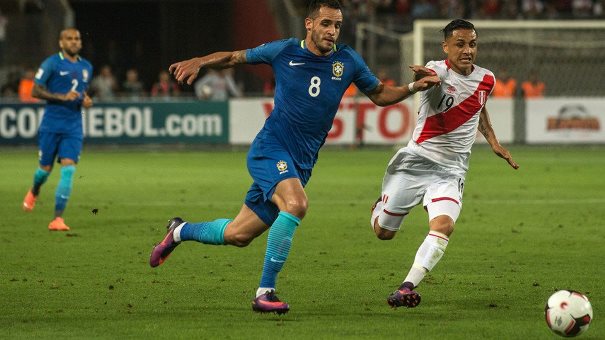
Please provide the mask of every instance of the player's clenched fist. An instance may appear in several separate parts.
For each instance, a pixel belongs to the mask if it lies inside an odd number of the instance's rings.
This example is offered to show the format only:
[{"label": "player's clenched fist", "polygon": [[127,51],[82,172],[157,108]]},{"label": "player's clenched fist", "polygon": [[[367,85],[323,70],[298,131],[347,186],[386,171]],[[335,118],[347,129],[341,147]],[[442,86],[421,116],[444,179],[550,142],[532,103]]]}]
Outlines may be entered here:
[{"label": "player's clenched fist", "polygon": [[80,95],[78,92],[74,91],[70,91],[63,96],[63,100],[66,101],[72,101],[78,99]]},{"label": "player's clenched fist", "polygon": [[92,101],[91,97],[90,97],[85,93],[84,92],[84,97],[82,102],[82,106],[85,108],[89,108],[93,105],[93,101]]}]

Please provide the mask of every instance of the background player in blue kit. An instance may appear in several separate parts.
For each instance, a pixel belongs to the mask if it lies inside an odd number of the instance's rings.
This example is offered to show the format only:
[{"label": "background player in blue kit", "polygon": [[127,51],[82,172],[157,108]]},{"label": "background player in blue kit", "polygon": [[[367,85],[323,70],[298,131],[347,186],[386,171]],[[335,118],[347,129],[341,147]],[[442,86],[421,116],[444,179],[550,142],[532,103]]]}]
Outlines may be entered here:
[{"label": "background player in blue kit", "polygon": [[35,83],[32,93],[34,97],[46,100],[46,105],[38,133],[39,155],[39,167],[35,172],[33,185],[24,198],[23,207],[24,211],[32,211],[41,187],[46,181],[52,170],[55,159],[61,164],[61,175],[55,196],[55,217],[50,223],[47,229],[57,231],[66,231],[70,229],[65,223],[62,216],[72,189],[73,177],[75,166],[79,159],[83,142],[82,109],[92,106],[92,99],[85,93],[92,76],[92,65],[86,60],[79,56],[82,45],[80,33],[77,29],[67,28],[60,33],[59,44],[61,51],[47,58],[40,67],[35,77]]},{"label": "background player in blue kit", "polygon": [[275,294],[276,278],[287,258],[295,230],[306,213],[309,204],[304,190],[318,157],[319,150],[324,143],[345,90],[352,82],[377,105],[384,106],[399,102],[418,90],[424,90],[438,83],[437,76],[428,76],[403,87],[385,86],[374,76],[360,56],[348,46],[336,44],[343,19],[339,2],[335,0],[314,0],[309,5],[308,16],[305,20],[306,36],[304,40],[294,38],[271,42],[245,51],[221,52],[176,63],[170,66],[170,70],[178,81],[191,85],[202,67],[221,69],[244,63],[253,64],[265,63],[272,66],[276,82],[274,109],[251,145],[247,158],[248,170],[254,181],[238,214],[233,220],[223,219],[199,223],[188,223],[177,217],[169,220],[168,232],[162,242],[154,247],[150,259],[150,266],[155,267],[161,264],[181,241],[192,240],[208,244],[227,244],[244,247],[270,227],[260,285],[252,304],[253,311],[284,313],[289,310],[288,304],[279,300]]}]

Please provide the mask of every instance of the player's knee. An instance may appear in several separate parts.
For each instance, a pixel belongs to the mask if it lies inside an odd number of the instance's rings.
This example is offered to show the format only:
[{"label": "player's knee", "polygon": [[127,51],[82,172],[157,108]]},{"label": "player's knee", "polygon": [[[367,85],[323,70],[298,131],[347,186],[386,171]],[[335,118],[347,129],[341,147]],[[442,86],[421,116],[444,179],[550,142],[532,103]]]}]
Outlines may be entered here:
[{"label": "player's knee", "polygon": [[396,233],[392,232],[386,231],[388,232],[380,232],[376,234],[378,239],[383,240],[390,240],[394,238],[395,234]]},{"label": "player's knee", "polygon": [[62,166],[76,165],[74,164],[76,164],[74,160],[67,158],[62,158],[60,162]]},{"label": "player's knee", "polygon": [[439,232],[448,236],[449,236],[453,233],[454,229],[454,220],[450,217],[446,215],[440,215],[431,220],[429,224],[430,225],[430,229]]},{"label": "player's knee", "polygon": [[308,209],[308,200],[305,198],[292,198],[286,201],[286,207],[285,211],[301,219],[305,216]]},{"label": "player's knee", "polygon": [[397,232],[380,227],[377,222],[374,226],[374,231],[378,239],[383,240],[390,240],[394,238]]}]

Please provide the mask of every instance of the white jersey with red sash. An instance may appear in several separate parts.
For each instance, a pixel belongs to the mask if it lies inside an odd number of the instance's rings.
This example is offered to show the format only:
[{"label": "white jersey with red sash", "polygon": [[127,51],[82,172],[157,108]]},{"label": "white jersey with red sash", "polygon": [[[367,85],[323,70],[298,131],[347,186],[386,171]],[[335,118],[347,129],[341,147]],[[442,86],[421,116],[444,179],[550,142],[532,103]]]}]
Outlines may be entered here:
[{"label": "white jersey with red sash", "polygon": [[476,136],[480,113],[493,89],[495,84],[495,78],[492,72],[484,68],[474,65],[471,74],[465,76],[457,73],[450,68],[447,60],[441,61],[431,61],[427,63],[426,67],[435,71],[441,80],[441,85],[422,92],[417,124],[407,148],[408,152],[429,160],[439,165],[463,174],[467,171],[471,148]]}]

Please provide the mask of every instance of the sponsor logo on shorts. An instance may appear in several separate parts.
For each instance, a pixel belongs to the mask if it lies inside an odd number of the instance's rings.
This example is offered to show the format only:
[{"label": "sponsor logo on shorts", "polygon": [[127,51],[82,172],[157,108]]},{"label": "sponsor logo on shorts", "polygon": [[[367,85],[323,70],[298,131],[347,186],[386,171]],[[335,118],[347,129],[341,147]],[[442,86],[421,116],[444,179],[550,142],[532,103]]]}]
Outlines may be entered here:
[{"label": "sponsor logo on shorts", "polygon": [[280,160],[276,165],[280,175],[288,172],[288,169],[287,162]]}]

